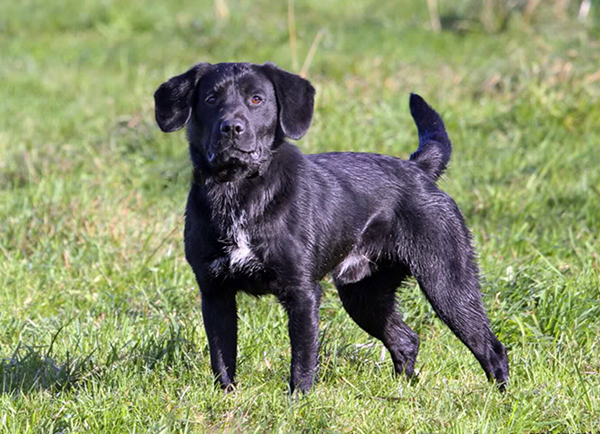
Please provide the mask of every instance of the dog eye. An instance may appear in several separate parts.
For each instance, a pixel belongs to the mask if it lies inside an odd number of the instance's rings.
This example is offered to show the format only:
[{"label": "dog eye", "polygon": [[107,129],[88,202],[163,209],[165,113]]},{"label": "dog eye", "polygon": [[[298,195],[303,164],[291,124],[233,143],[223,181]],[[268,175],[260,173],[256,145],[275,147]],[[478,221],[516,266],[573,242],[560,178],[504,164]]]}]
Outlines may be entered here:
[{"label": "dog eye", "polygon": [[251,103],[255,105],[259,104],[264,100],[258,95],[253,95],[251,99]]},{"label": "dog eye", "polygon": [[207,104],[212,105],[216,103],[217,99],[214,95],[209,95],[205,100]]}]

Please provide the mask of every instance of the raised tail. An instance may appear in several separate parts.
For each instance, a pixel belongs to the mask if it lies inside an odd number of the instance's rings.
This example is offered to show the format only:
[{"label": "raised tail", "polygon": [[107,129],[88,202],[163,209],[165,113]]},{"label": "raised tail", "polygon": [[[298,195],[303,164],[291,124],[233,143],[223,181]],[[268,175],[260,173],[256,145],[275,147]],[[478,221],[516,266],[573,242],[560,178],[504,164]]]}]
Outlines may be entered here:
[{"label": "raised tail", "polygon": [[436,182],[446,169],[450,159],[452,148],[451,142],[447,134],[442,120],[438,113],[426,103],[424,99],[417,94],[411,93],[410,100],[410,111],[418,130],[419,142],[418,150],[410,156],[410,160],[414,162]]}]

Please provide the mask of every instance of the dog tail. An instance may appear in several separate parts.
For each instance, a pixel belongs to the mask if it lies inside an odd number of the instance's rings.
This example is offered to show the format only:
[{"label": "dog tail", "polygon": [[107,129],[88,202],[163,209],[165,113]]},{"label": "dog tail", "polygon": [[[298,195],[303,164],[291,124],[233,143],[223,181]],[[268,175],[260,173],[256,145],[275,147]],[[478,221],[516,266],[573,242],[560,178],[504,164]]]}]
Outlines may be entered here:
[{"label": "dog tail", "polygon": [[435,181],[443,174],[450,160],[452,148],[451,142],[446,132],[443,121],[438,113],[426,103],[424,99],[417,94],[411,93],[410,100],[410,111],[418,130],[419,142],[419,148],[410,156],[410,160],[413,161]]}]

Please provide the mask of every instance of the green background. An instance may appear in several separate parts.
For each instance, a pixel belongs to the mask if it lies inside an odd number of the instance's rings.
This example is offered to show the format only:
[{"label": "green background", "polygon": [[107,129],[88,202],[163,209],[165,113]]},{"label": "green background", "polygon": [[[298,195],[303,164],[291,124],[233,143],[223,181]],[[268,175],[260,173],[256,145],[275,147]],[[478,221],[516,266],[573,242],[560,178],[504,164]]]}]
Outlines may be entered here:
[{"label": "green background", "polygon": [[[257,1],[26,0],[0,2],[0,433],[252,432],[596,432],[600,430],[600,238],[600,11],[596,2],[586,19],[578,20],[579,1],[439,0],[438,7],[442,31],[435,33],[426,1],[297,1],[292,5],[297,50],[290,49],[289,2]],[[152,92],[164,81],[200,61],[273,61],[285,69],[300,71],[314,42],[314,55],[304,67],[317,90],[315,118],[309,134],[298,144],[304,152],[347,150],[381,152],[405,158],[417,147],[416,132],[408,111],[408,92],[421,93],[443,116],[455,146],[451,166],[440,185],[458,202],[473,232],[482,270],[484,301],[497,334],[509,350],[512,383],[504,395],[488,384],[476,360],[436,317],[413,281],[398,292],[404,320],[421,335],[420,381],[414,385],[394,376],[390,357],[346,316],[331,284],[327,280],[321,315],[321,379],[310,395],[289,397],[287,383],[290,357],[285,314],[272,297],[257,300],[240,294],[239,387],[227,396],[213,387],[196,285],[182,252],[183,213],[190,173],[184,133],[162,134],[154,123]]]}]

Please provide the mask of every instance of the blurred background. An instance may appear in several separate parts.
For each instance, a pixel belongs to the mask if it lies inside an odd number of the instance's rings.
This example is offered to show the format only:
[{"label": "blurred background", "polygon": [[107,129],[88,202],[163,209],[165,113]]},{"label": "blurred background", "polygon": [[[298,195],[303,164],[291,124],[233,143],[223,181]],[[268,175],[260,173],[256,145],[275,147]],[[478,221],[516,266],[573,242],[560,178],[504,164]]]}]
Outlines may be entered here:
[{"label": "blurred background", "polygon": [[[599,390],[588,386],[598,380],[600,205],[600,2],[593,0],[452,0],[361,1],[321,0],[174,0],[155,2],[136,0],[0,1],[0,375],[0,419],[3,432],[28,432],[37,428],[125,432],[134,425],[179,430],[183,419],[197,428],[223,430],[359,429],[440,431],[457,426],[496,432],[546,429],[598,431]],[[339,150],[378,152],[406,158],[417,148],[416,132],[408,110],[408,93],[418,92],[442,114],[455,147],[450,168],[440,186],[456,199],[471,227],[480,256],[485,304],[499,337],[510,349],[515,390],[502,398],[487,390],[475,360],[436,318],[413,282],[400,292],[404,318],[423,338],[419,368],[425,381],[401,394],[389,379],[391,364],[380,356],[380,349],[348,320],[328,282],[322,312],[322,383],[313,403],[299,417],[283,398],[289,358],[285,318],[274,300],[255,301],[240,296],[241,392],[230,400],[213,393],[196,285],[183,256],[183,215],[190,174],[185,133],[162,134],[154,122],[153,92],[162,82],[199,62],[270,61],[309,78],[318,90],[313,128],[298,145],[305,153]],[[354,399],[385,395],[383,410]],[[93,416],[99,407],[110,413],[104,419]],[[169,407],[172,396],[180,396],[179,404]]]}]

